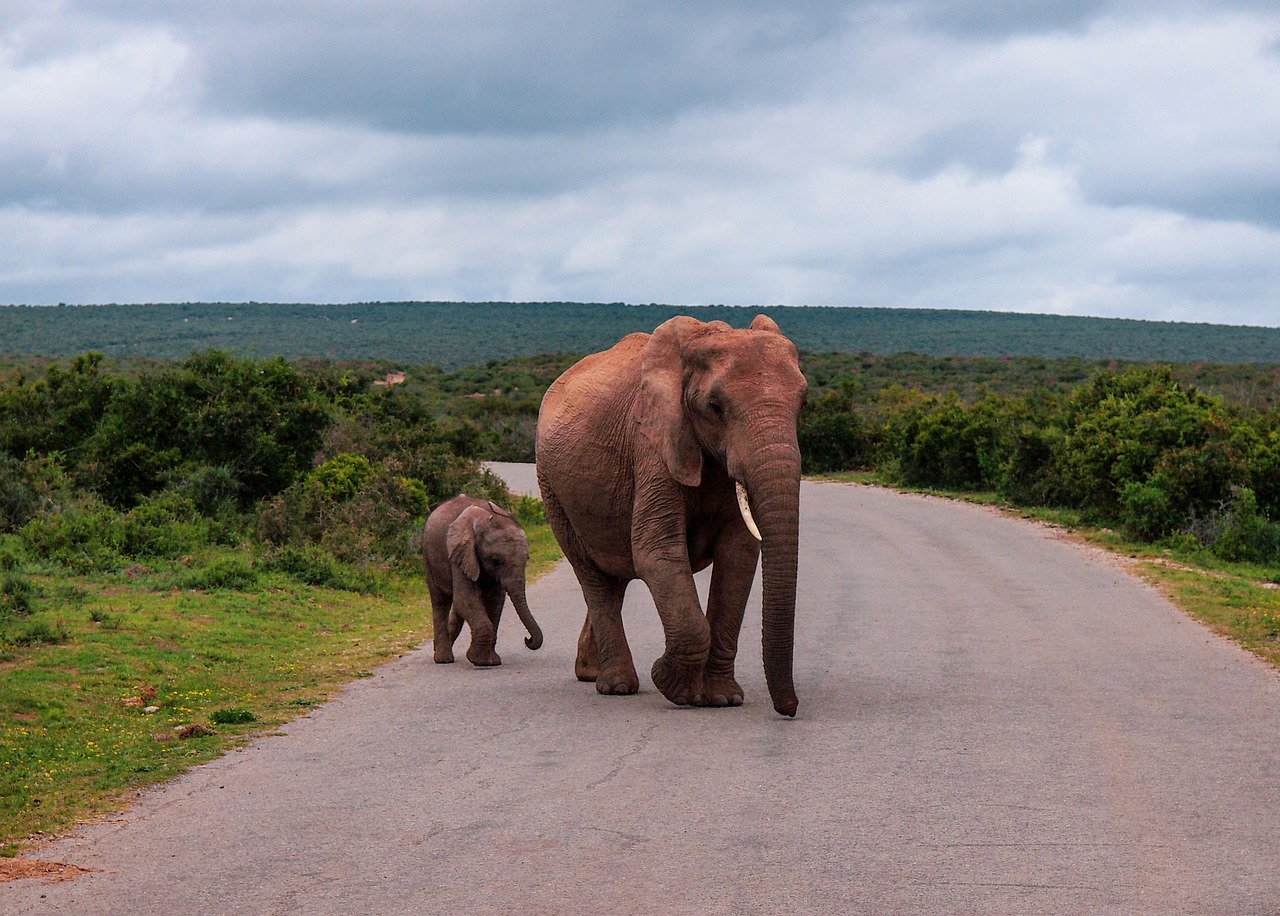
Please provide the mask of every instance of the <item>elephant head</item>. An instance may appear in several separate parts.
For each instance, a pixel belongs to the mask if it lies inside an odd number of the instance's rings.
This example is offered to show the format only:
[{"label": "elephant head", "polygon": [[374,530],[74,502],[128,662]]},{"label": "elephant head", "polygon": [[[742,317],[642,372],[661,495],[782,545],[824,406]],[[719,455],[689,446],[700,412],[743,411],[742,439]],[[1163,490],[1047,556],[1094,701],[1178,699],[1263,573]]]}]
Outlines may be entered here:
[{"label": "elephant head", "polygon": [[807,388],[795,346],[766,315],[755,318],[749,330],[735,330],[721,322],[703,323],[688,317],[675,317],[657,328],[644,349],[636,417],[642,435],[661,456],[669,475],[685,487],[699,487],[708,457],[722,465],[734,483],[745,524],[761,543],[763,590],[763,651],[765,675],[775,710],[792,717],[798,705],[792,675],[798,543],[800,461],[796,426]]},{"label": "elephant head", "polygon": [[536,650],[542,645],[543,635],[528,605],[525,590],[525,574],[530,551],[524,531],[511,514],[492,502],[467,507],[448,527],[446,542],[449,557],[455,568],[461,570],[471,582],[478,582],[482,575],[495,579],[512,602],[517,613],[530,635],[524,641],[528,648]]}]

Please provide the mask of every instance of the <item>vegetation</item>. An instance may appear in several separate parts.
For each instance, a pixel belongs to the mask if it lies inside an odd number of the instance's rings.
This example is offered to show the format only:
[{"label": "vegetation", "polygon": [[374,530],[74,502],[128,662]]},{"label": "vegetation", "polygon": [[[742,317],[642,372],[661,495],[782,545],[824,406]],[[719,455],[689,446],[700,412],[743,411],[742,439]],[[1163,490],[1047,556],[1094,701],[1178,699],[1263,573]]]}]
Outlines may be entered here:
[{"label": "vegetation", "polygon": [[759,311],[771,315],[802,349],[811,352],[919,353],[936,356],[1028,356],[1236,364],[1280,361],[1280,329],[966,311],[881,308],[756,307],[543,303],[394,302],[335,305],[224,303],[50,307],[0,307],[0,348],[12,355],[68,356],[95,350],[113,357],[180,359],[192,352],[212,348],[264,357],[391,360],[404,365],[433,365],[451,370],[488,361],[550,353],[585,353],[607,348],[629,332],[649,331],[673,315],[687,313],[705,320],[720,319],[744,328]]},{"label": "vegetation", "polygon": [[[853,378],[831,384],[808,403],[799,428],[806,471],[816,473],[858,468],[875,470],[886,481],[913,487],[994,492],[1011,505],[1074,509],[1086,523],[1117,526],[1142,543],[1164,543],[1186,550],[1203,549],[1222,560],[1280,566],[1280,411],[1247,406],[1201,392],[1164,365],[1103,370],[1071,388],[1036,387],[1019,396],[981,388],[964,396],[891,386],[870,393]],[[1264,399],[1274,404],[1274,384]]]}]

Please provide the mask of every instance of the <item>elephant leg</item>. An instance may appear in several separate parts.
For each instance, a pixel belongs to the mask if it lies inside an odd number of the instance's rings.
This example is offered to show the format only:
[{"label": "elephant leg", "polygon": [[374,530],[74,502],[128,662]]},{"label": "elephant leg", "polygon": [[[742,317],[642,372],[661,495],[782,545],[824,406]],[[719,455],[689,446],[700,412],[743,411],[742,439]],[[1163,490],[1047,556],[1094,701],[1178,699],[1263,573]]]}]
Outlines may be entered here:
[{"label": "elephant leg", "polygon": [[744,691],[735,678],[735,662],[742,622],[758,562],[759,544],[741,525],[727,528],[716,546],[707,605],[707,618],[710,631],[710,647],[704,676],[703,699],[710,706],[741,706],[744,699]]},{"label": "elephant leg", "polygon": [[655,685],[665,698],[678,705],[704,705],[703,682],[710,644],[710,629],[706,618],[703,614],[688,562],[665,559],[643,565],[642,575],[652,594],[664,629],[666,651],[654,663],[651,673]]},{"label": "elephant leg", "polygon": [[482,600],[486,615],[492,624],[494,644],[496,647],[499,626],[506,599],[506,595],[499,583],[494,585],[482,588]]},{"label": "elephant leg", "polygon": [[[588,607],[587,619],[579,640],[579,650],[574,669],[580,680],[588,680],[581,675],[591,669],[594,660],[596,689],[601,694],[628,695],[636,693],[639,687],[639,680],[623,626],[621,611],[627,583],[599,573],[585,577],[580,574],[579,578]],[[594,634],[594,653],[583,653],[583,637]]]},{"label": "elephant leg", "polygon": [[589,551],[571,524],[553,489],[540,476],[540,485],[548,521],[579,581],[587,607],[587,614],[579,638],[574,674],[582,681],[595,681],[597,691],[603,694],[626,695],[636,693],[640,684],[622,623],[621,610],[627,582],[605,574],[590,558]]},{"label": "elephant leg", "polygon": [[[479,667],[490,667],[500,665],[501,659],[494,650],[495,642],[495,634],[493,624],[488,615],[479,588],[460,573],[455,578],[454,611],[460,614],[466,621],[471,630],[471,641],[466,656],[471,663]],[[460,577],[463,581],[457,582]]]},{"label": "elephant leg", "polygon": [[457,613],[452,608],[454,595],[428,582],[433,614],[433,656],[436,664],[446,664],[454,662],[453,645],[458,634],[458,629],[454,627],[454,621],[459,619]]}]

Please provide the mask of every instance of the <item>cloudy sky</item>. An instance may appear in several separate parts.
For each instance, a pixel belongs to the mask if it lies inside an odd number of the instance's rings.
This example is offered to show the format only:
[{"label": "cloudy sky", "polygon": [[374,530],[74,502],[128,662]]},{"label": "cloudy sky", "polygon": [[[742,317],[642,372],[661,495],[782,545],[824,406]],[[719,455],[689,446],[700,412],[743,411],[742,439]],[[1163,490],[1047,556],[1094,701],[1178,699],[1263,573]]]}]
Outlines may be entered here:
[{"label": "cloudy sky", "polygon": [[0,0],[0,303],[219,301],[538,300],[934,307],[1280,325],[1280,13],[1274,0],[538,0]]}]

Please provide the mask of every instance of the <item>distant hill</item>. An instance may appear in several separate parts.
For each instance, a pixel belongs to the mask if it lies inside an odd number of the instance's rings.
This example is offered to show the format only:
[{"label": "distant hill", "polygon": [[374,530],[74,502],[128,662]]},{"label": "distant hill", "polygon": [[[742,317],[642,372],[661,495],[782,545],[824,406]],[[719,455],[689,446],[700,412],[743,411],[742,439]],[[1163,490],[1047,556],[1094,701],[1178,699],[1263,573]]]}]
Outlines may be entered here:
[{"label": "distant hill", "polygon": [[435,365],[448,370],[483,362],[542,353],[584,353],[606,348],[631,331],[649,331],[672,315],[687,314],[744,328],[758,312],[770,314],[801,349],[811,352],[916,353],[937,356],[1030,356],[1177,362],[1280,363],[1280,329],[1271,328],[968,311],[876,308],[686,306],[565,303],[477,303],[399,302],[332,305],[240,303],[198,303],[0,308],[0,354],[63,356],[94,350],[116,357],[182,358],[199,349],[218,348],[246,355],[385,360],[406,365]]}]

